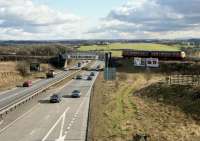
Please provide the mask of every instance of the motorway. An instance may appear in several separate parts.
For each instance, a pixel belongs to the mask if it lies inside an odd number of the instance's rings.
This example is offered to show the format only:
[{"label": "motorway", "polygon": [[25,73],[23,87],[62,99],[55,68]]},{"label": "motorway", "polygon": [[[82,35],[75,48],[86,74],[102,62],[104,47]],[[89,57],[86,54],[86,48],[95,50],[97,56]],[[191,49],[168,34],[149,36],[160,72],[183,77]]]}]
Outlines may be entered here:
[{"label": "motorway", "polygon": [[25,87],[19,87],[15,89],[1,93],[0,94],[0,109],[7,105],[13,101],[22,97],[30,94],[36,90],[45,86],[48,85],[48,84],[60,79],[71,74],[71,72],[61,72],[57,74],[55,78],[47,79],[42,79],[34,83],[33,82],[33,86],[27,88]]},{"label": "motorway", "polygon": [[[33,82],[33,86],[26,88],[28,87],[19,87],[8,91],[2,92],[0,94],[0,110],[4,108],[4,107],[17,100],[24,97],[24,96],[28,96],[35,92],[35,91],[48,85],[49,84],[53,83],[54,82],[70,75],[74,72],[71,71],[61,71],[57,73],[57,75],[53,78],[47,79],[43,79],[39,80],[34,83]],[[85,64],[81,67],[83,67],[88,64]]]},{"label": "motorway", "polygon": [[[0,139],[4,141],[71,141],[75,140],[84,141],[86,136],[87,122],[89,106],[90,96],[92,88],[97,76],[98,76],[98,72],[95,72],[95,76],[92,81],[85,80],[88,74],[89,76],[90,72],[83,72],[83,76],[84,76],[82,80],[72,80],[60,88],[54,90],[47,94],[47,97],[38,101],[38,104],[33,107],[28,111],[17,119],[2,129],[0,129]],[[50,104],[49,101],[50,96],[55,93],[57,93],[63,97],[61,103],[55,104]],[[82,94],[81,98],[70,98],[71,92],[76,89],[80,90]],[[98,65],[98,63],[95,63],[94,66]]]}]

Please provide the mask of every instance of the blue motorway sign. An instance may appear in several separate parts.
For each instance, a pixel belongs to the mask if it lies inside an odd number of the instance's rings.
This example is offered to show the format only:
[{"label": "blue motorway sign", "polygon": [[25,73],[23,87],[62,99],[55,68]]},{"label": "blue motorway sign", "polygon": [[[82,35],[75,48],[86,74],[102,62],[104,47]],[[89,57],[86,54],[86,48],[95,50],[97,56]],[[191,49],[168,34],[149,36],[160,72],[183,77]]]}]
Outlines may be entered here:
[{"label": "blue motorway sign", "polygon": [[116,80],[116,68],[105,68],[104,71],[104,79],[107,80]]}]

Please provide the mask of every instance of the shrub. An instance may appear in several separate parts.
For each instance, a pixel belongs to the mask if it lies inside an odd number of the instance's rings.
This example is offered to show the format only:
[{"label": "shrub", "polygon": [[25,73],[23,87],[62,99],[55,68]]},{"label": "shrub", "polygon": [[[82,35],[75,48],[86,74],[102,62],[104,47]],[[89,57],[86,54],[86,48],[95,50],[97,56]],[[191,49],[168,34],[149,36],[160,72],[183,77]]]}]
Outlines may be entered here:
[{"label": "shrub", "polygon": [[24,61],[22,62],[18,62],[16,68],[17,66],[17,69],[20,73],[22,76],[26,76],[29,75],[30,72],[29,67],[29,63]]}]

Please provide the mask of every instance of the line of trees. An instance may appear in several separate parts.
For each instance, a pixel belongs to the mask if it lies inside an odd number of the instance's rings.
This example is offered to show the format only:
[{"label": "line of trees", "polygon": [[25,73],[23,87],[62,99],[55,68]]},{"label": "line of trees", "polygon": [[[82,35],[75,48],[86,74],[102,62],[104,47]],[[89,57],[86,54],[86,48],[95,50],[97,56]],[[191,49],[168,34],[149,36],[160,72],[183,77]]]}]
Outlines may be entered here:
[{"label": "line of trees", "polygon": [[19,46],[20,45],[14,46],[10,46],[4,47],[6,46],[0,46],[0,54],[4,54],[15,53],[18,55],[23,55],[40,56],[54,56],[59,54],[60,53],[65,53],[69,51],[73,50],[73,47],[71,47],[63,45],[55,45],[49,44],[51,45],[25,45],[27,46],[23,45]]}]

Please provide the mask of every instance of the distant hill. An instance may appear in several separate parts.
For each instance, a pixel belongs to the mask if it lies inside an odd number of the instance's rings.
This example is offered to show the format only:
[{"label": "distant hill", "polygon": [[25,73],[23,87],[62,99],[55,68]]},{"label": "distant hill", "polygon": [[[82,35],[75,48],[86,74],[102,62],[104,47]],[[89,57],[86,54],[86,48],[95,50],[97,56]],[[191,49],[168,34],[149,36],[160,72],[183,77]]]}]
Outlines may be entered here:
[{"label": "distant hill", "polygon": [[150,43],[171,44],[179,43],[184,42],[200,42],[200,39],[198,38],[193,38],[189,39],[176,39],[172,40],[166,39],[105,39],[87,40],[0,40],[0,44],[1,46],[18,45],[42,44],[57,44],[74,45],[90,45],[102,43],[102,44],[107,43]]}]

